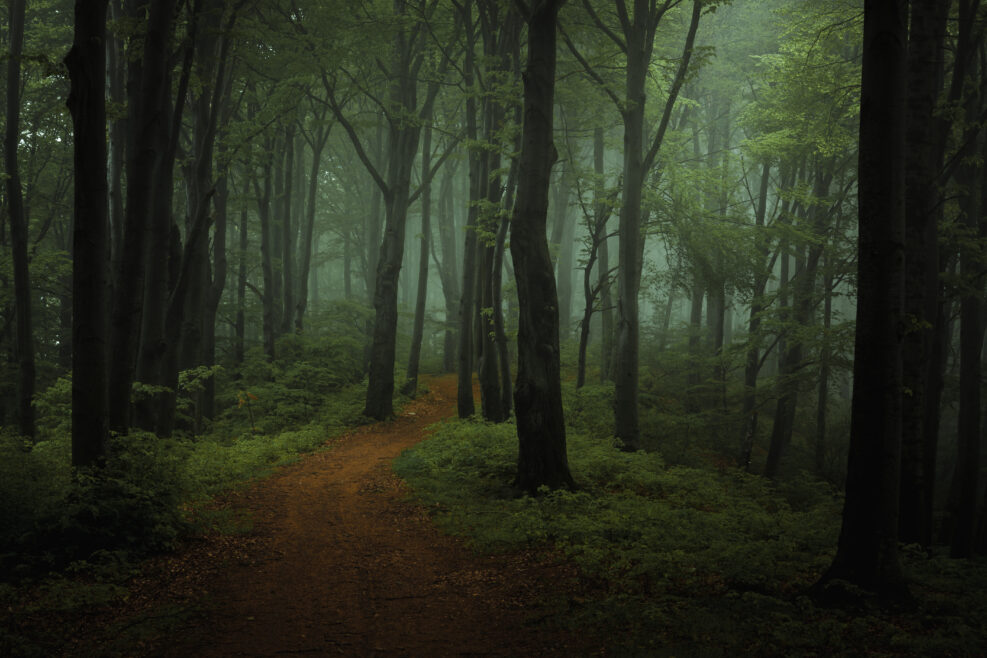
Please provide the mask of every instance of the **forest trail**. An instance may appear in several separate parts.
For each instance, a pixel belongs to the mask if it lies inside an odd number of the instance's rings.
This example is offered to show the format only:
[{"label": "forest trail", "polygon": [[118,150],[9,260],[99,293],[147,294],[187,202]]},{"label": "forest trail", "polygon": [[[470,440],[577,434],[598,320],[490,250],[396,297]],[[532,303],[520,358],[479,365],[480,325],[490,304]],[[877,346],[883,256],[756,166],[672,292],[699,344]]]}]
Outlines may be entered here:
[{"label": "forest trail", "polygon": [[501,656],[582,655],[579,641],[537,626],[537,621],[550,613],[540,600],[555,588],[564,589],[574,576],[569,567],[527,554],[476,556],[458,539],[441,534],[430,521],[426,510],[408,499],[408,490],[390,469],[393,458],[425,438],[427,426],[455,414],[456,376],[443,376],[424,380],[431,392],[409,403],[395,420],[361,427],[334,441],[333,449],[310,454],[226,500],[232,508],[253,518],[253,530],[246,538],[208,537],[159,569],[173,573],[166,591],[149,594],[159,605],[170,600],[172,608],[202,610],[181,620],[164,647],[148,648],[150,654],[165,656],[265,656],[286,655],[401,656]]}]

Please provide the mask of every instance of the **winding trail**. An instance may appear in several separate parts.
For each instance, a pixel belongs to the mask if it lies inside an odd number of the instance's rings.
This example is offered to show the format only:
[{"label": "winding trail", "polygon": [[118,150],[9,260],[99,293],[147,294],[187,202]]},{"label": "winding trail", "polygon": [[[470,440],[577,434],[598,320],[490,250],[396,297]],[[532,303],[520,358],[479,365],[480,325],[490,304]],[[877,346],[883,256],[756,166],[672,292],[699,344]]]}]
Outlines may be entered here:
[{"label": "winding trail", "polygon": [[443,535],[431,524],[426,510],[409,499],[407,489],[391,470],[392,459],[424,438],[427,426],[455,414],[456,382],[454,375],[426,379],[430,392],[409,404],[395,420],[362,427],[334,441],[334,448],[306,456],[227,500],[229,505],[253,518],[253,530],[246,538],[207,538],[165,569],[174,570],[167,598],[183,609],[199,607],[202,612],[184,619],[163,646],[148,647],[148,653],[165,656],[274,656],[278,655],[411,656],[502,656],[586,655],[585,644],[536,623],[551,613],[543,599],[557,589],[565,589],[575,576],[569,567],[528,553],[476,557],[460,540]]}]

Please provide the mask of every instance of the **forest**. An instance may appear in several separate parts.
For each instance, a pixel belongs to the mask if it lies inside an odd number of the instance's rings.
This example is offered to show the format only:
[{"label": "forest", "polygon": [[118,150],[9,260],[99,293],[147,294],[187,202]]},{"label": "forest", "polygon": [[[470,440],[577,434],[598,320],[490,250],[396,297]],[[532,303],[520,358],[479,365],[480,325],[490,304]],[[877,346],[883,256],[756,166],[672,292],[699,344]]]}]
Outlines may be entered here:
[{"label": "forest", "polygon": [[0,655],[600,655],[986,655],[987,651],[987,430],[984,341],[987,321],[987,5],[973,0],[7,0],[0,9],[2,162],[0,184]]}]

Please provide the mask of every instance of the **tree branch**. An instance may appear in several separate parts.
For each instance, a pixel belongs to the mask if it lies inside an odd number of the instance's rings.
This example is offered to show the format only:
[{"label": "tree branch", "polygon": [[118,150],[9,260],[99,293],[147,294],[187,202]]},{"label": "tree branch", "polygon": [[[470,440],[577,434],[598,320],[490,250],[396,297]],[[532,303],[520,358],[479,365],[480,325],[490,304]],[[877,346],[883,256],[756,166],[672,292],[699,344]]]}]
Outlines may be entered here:
[{"label": "tree branch", "polygon": [[649,170],[652,166],[662,143],[669,124],[673,108],[686,77],[694,48],[694,44],[702,9],[701,0],[693,0],[693,10],[689,29],[686,39],[681,60],[670,90],[655,138],[644,160],[644,170]]}]

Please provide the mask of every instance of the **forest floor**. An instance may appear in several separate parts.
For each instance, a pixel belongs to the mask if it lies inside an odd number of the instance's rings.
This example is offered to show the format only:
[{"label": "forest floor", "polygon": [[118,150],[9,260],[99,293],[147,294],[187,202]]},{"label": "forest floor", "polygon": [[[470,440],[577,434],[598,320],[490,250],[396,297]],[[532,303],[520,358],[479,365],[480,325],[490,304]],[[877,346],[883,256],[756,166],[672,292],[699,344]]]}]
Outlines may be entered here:
[{"label": "forest floor", "polygon": [[426,437],[429,425],[455,414],[456,376],[425,378],[429,392],[406,405],[394,420],[361,427],[333,441],[330,449],[312,453],[243,489],[217,500],[214,505],[244,525],[240,532],[217,532],[195,539],[177,554],[153,559],[133,588],[127,604],[129,618],[98,645],[66,647],[68,655],[110,654],[169,656],[265,656],[282,655],[409,656],[588,655],[599,652],[585,637],[575,638],[547,628],[543,621],[551,615],[550,600],[574,585],[577,576],[571,566],[537,552],[487,556],[474,554],[461,540],[443,534],[432,525],[428,511],[409,499],[409,491],[391,469],[391,460]]}]

